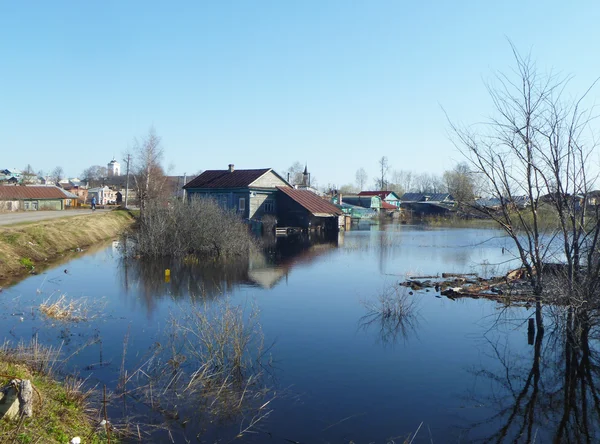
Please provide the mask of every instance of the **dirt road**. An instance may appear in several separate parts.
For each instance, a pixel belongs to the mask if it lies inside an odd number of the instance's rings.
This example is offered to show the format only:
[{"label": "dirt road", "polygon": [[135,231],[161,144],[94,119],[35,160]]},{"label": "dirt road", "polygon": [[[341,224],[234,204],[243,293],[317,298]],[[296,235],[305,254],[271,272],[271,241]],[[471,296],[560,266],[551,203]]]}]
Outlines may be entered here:
[{"label": "dirt road", "polygon": [[82,215],[96,214],[100,215],[112,211],[107,209],[99,209],[93,212],[87,208],[83,210],[46,211],[32,211],[26,212],[4,213],[0,213],[0,226],[5,225],[9,225],[30,222],[34,222],[51,219],[77,216]]}]

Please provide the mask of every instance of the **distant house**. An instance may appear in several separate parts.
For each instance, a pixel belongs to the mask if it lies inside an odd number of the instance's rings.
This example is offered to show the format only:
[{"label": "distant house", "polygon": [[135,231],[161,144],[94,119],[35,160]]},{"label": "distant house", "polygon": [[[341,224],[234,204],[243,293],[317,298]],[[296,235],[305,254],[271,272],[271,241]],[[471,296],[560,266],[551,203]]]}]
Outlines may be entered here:
[{"label": "distant house", "polygon": [[[475,205],[480,208],[490,210],[497,210],[501,208],[503,203],[500,198],[494,197],[489,198],[480,198],[475,201]],[[504,197],[503,200],[505,205],[518,209],[522,209],[526,208],[531,204],[530,200],[528,196],[512,196],[512,198],[508,197]],[[542,196],[541,201],[544,202],[550,202],[551,196],[547,195],[548,196]]]},{"label": "distant house", "polygon": [[22,174],[20,170],[14,169],[2,169],[4,170],[0,170],[0,182],[3,183],[15,184],[20,182],[22,177]]},{"label": "distant house", "polygon": [[64,208],[62,209],[70,209],[75,208],[80,206],[83,201],[80,200],[78,195],[70,192],[66,190],[59,187],[55,187],[57,188],[63,193],[65,197],[64,202]]},{"label": "distant house", "polygon": [[13,211],[24,210],[28,211],[43,210],[64,210],[67,206],[67,201],[72,200],[60,188],[52,186],[0,186],[0,211]]},{"label": "distant house", "polygon": [[278,188],[291,188],[290,184],[271,168],[236,170],[232,163],[227,170],[207,170],[189,182],[183,187],[186,191],[189,200],[199,197],[213,198],[223,208],[235,211],[243,218],[259,220],[265,215],[277,215],[277,198]]},{"label": "distant house", "polygon": [[337,207],[341,209],[341,210],[345,215],[349,215],[353,219],[366,219],[375,218],[378,213],[374,210],[370,208],[366,208],[349,204],[344,202],[336,204]]},{"label": "distant house", "polygon": [[[365,208],[371,209],[377,212],[379,212],[382,207],[382,199],[377,195],[362,195],[364,196],[356,195],[344,194],[341,199],[343,203]],[[340,195],[333,197],[335,203],[339,203]]]},{"label": "distant house", "polygon": [[87,197],[89,202],[94,196],[96,199],[96,204],[101,205],[115,204],[117,196],[116,191],[106,186],[103,187],[99,187],[93,188],[88,189]]},{"label": "distant house", "polygon": [[401,204],[400,198],[395,192],[391,191],[362,191],[357,195],[361,197],[364,196],[378,196],[381,198],[382,202],[386,202],[391,205],[399,209]]},{"label": "distant house", "polygon": [[339,208],[327,200],[308,190],[296,189],[288,187],[278,187],[279,192],[277,195],[277,212],[278,226],[289,227],[296,227],[306,229],[319,229],[332,232],[338,230],[339,224],[339,218],[343,213]]},{"label": "distant house", "polygon": [[448,193],[405,193],[400,199],[402,207],[416,215],[444,215],[454,211],[455,201],[452,195]]}]

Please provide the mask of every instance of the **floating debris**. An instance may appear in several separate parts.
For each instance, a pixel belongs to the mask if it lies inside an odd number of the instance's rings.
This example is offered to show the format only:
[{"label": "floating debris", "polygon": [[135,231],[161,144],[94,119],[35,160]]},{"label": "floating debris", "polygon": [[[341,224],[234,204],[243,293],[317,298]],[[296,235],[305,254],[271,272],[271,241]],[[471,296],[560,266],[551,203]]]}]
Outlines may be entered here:
[{"label": "floating debris", "polygon": [[[485,298],[502,302],[524,302],[528,303],[534,301],[533,291],[527,277],[526,269],[517,269],[509,272],[504,276],[483,279],[474,273],[443,273],[439,276],[424,276],[420,278],[412,277],[398,285],[407,287],[414,291],[421,291],[428,292],[433,288],[437,297],[445,296],[449,299],[453,300],[464,297],[475,298]],[[413,294],[412,290],[409,294]]]}]

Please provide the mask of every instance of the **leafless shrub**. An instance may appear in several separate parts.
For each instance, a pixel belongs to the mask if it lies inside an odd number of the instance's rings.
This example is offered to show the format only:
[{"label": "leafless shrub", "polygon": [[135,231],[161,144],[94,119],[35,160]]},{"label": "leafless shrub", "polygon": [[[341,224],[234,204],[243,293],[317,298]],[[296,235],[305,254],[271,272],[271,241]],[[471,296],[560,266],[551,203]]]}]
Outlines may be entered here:
[{"label": "leafless shrub", "polygon": [[367,314],[361,318],[360,323],[361,328],[367,329],[375,326],[379,327],[380,339],[384,342],[395,342],[399,336],[406,339],[411,332],[415,330],[418,319],[418,308],[416,300],[409,292],[408,288],[396,285],[392,285],[383,289],[377,296],[375,300],[362,301],[363,306],[368,310]]},{"label": "leafless shrub", "polygon": [[263,216],[261,220],[262,224],[262,229],[263,233],[267,234],[268,233],[274,233],[277,224],[277,220],[275,216],[271,214],[267,214]]},{"label": "leafless shrub", "polygon": [[138,229],[132,233],[134,244],[134,254],[144,257],[156,258],[161,257],[187,257],[191,255],[206,258],[229,258],[249,254],[256,246],[256,242],[243,222],[234,212],[223,210],[213,199],[194,199],[190,202],[173,201],[166,205],[159,202],[148,202],[140,218]]}]

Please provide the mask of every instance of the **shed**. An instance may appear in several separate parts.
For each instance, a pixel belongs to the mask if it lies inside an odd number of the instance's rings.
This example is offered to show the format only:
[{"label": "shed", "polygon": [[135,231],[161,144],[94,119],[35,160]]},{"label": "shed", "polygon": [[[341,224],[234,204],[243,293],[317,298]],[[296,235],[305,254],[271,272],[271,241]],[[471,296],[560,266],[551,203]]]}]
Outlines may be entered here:
[{"label": "shed", "polygon": [[284,187],[278,187],[277,200],[277,212],[278,226],[283,227],[297,227],[305,229],[320,229],[332,232],[337,232],[339,227],[338,222],[339,218],[343,213],[337,206],[309,191]]}]

